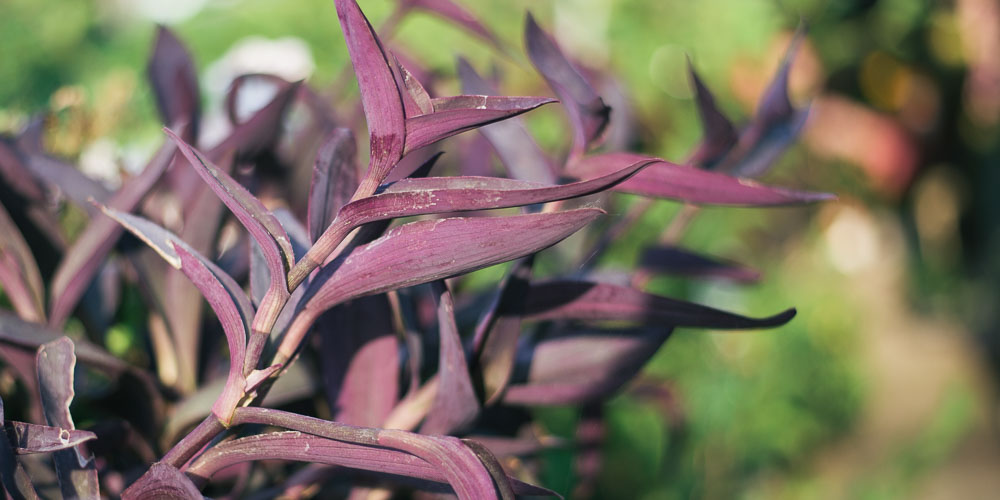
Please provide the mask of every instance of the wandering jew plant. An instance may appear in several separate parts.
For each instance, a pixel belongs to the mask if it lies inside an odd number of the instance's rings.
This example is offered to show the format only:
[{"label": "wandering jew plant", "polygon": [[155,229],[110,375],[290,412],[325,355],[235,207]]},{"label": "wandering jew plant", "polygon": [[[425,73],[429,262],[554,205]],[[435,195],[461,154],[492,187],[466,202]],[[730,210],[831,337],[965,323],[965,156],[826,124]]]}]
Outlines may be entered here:
[{"label": "wandering jew plant", "polygon": [[[334,1],[360,92],[360,103],[329,100],[308,85],[258,73],[236,78],[225,102],[232,132],[212,146],[201,139],[201,98],[193,63],[179,39],[161,27],[147,68],[166,137],[147,165],[113,192],[42,150],[42,120],[0,143],[0,283],[12,310],[0,312],[0,355],[21,390],[7,390],[8,411],[34,423],[4,420],[0,451],[0,480],[12,498],[64,497],[199,498],[204,494],[257,498],[314,494],[391,496],[397,490],[452,493],[463,499],[553,494],[534,480],[538,453],[552,447],[579,449],[583,480],[599,466],[582,441],[600,439],[600,403],[626,386],[676,328],[751,329],[781,326],[795,315],[793,308],[769,317],[751,318],[643,291],[649,278],[665,273],[753,282],[760,276],[747,267],[684,250],[674,243],[700,205],[771,206],[816,202],[831,196],[762,185],[755,181],[796,137],[807,113],[788,102],[789,62],[799,35],[750,123],[740,129],[718,110],[707,87],[690,71],[705,136],[686,160],[675,163],[602,144],[616,116],[592,84],[605,78],[582,71],[529,15],[525,27],[526,54],[555,97],[506,97],[462,59],[457,71],[466,95],[441,96],[427,71],[382,41],[354,0]],[[650,206],[650,200],[630,204],[623,216],[589,232],[606,214],[599,205],[618,202],[609,191],[682,201],[685,207],[627,277],[599,280],[590,267]],[[558,105],[568,116],[570,143],[563,159],[543,151],[516,117],[544,105]],[[536,435],[527,406],[574,405],[586,408],[577,443]],[[396,17],[417,9],[431,11],[508,53],[488,29],[452,0],[400,0]],[[118,358],[100,346],[125,303],[141,305],[138,354]],[[464,285],[462,275],[508,261],[506,277],[492,289]],[[441,140],[474,129],[482,135],[448,162],[440,161]],[[274,97],[248,116],[239,112],[247,85],[268,86]],[[58,216],[65,200],[89,220],[71,242]],[[562,251],[557,261],[565,277],[534,277],[537,254]],[[369,164],[363,168],[355,134],[366,126]],[[549,249],[576,232],[583,250]],[[506,170],[506,177],[488,176],[492,152]],[[71,340],[62,334],[70,317],[85,332]],[[69,410],[76,394],[86,419],[75,421]]]}]

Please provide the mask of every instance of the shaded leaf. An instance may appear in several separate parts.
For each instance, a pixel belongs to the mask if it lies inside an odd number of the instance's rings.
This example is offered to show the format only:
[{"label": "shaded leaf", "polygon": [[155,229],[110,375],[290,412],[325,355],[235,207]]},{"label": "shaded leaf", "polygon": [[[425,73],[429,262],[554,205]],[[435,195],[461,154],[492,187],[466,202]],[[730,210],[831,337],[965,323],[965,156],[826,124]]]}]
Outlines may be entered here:
[{"label": "shaded leaf", "polygon": [[20,155],[13,145],[0,138],[0,180],[26,199],[42,203],[45,199],[45,190],[35,177],[28,174],[28,170]]},{"label": "shaded leaf", "polygon": [[604,102],[589,83],[566,57],[552,38],[539,27],[529,13],[526,19],[525,44],[531,62],[563,103],[574,130],[573,156],[579,156],[599,141],[609,121],[611,110]]},{"label": "shaded leaf", "polygon": [[[832,194],[791,190],[768,186],[751,180],[674,164],[662,160],[658,160],[633,177],[615,186],[614,190],[658,198],[675,199],[697,204],[748,206],[775,206],[808,203],[834,199]],[[652,160],[652,158],[632,153],[609,153],[585,157],[567,166],[567,173],[578,178],[591,178],[642,160]]]},{"label": "shaded leaf", "polygon": [[158,462],[153,464],[143,476],[123,492],[122,500],[155,498],[176,499],[187,499],[200,500],[204,498],[198,489],[185,474],[168,464]]},{"label": "shaded leaf", "polygon": [[739,137],[733,124],[717,107],[714,97],[695,71],[689,60],[688,65],[689,78],[695,90],[695,102],[702,125],[703,136],[695,151],[688,160],[691,165],[710,166],[721,160],[737,142]]},{"label": "shaded leaf", "polygon": [[[517,117],[481,127],[478,131],[490,142],[511,177],[516,179],[547,184],[555,184],[557,179],[550,161]],[[476,94],[493,95],[497,93],[495,88],[481,77],[463,57],[458,59],[458,72],[462,82],[464,92],[468,94]]]},{"label": "shaded leaf", "polygon": [[185,122],[185,138],[189,141],[194,141],[198,136],[201,100],[198,84],[196,68],[190,55],[180,40],[167,28],[161,25],[157,29],[156,41],[147,68],[147,73],[154,92],[157,107],[164,124],[173,127]]},{"label": "shaded leaf", "polygon": [[335,0],[338,16],[357,79],[369,133],[370,159],[369,166],[358,192],[361,197],[373,192],[403,155],[406,128],[403,103],[390,66],[390,61],[374,30],[354,0]]},{"label": "shaded leaf", "polygon": [[334,219],[339,211],[350,199],[357,187],[357,147],[353,133],[348,128],[337,128],[331,132],[317,152],[312,175],[307,216],[310,241],[316,241]]},{"label": "shaded leaf", "polygon": [[746,283],[757,282],[760,278],[760,272],[736,263],[725,261],[699,254],[674,246],[658,246],[645,249],[640,258],[640,267],[650,272],[663,273],[684,276],[706,277],[726,279]]},{"label": "shaded leaf", "polygon": [[502,283],[494,304],[490,308],[477,327],[474,348],[477,356],[476,365],[481,374],[485,404],[489,405],[497,401],[505,388],[513,372],[517,345],[521,330],[521,320],[532,273],[533,257],[529,256],[517,262],[510,270]]},{"label": "shaded leaf", "polygon": [[470,95],[431,99],[435,112],[406,119],[406,151],[412,151],[456,134],[521,114],[548,103],[556,102],[552,99],[537,97],[515,97]]},{"label": "shaded leaf", "polygon": [[694,327],[720,329],[743,329],[768,328],[783,325],[795,317],[795,309],[789,309],[776,315],[762,318],[751,318],[692,303],[651,294],[628,287],[612,284],[565,281],[554,281],[532,285],[527,295],[525,307],[525,320],[571,320],[636,322],[642,325],[672,327]]},{"label": "shaded leaf", "polygon": [[[0,438],[0,481],[9,496],[15,500],[35,500],[39,498],[35,490],[30,477],[15,455],[9,440]],[[0,397],[0,425],[5,425],[3,401]]]},{"label": "shaded leaf", "polygon": [[[48,425],[68,430],[75,429],[69,406],[74,396],[74,371],[76,363],[73,341],[66,336],[40,346],[37,356],[37,373],[42,404]],[[53,458],[61,490],[64,498],[97,498],[99,494],[99,486],[96,468],[92,457],[79,446],[55,452]]]},{"label": "shaded leaf", "polygon": [[[34,353],[41,345],[58,340],[63,334],[40,324],[25,321],[0,310],[0,344],[11,346],[23,351]],[[75,354],[81,362],[95,366],[115,376],[122,374],[130,368],[126,363],[99,347],[85,340],[76,340],[75,345]]]},{"label": "shaded leaf", "polygon": [[450,434],[462,429],[472,423],[479,413],[480,405],[473,387],[463,346],[454,315],[454,304],[451,293],[443,280],[433,282],[433,290],[438,302],[437,313],[439,336],[439,362],[438,373],[439,385],[434,400],[420,431],[425,434]]},{"label": "shaded leaf", "polygon": [[[101,216],[92,220],[68,250],[59,265],[52,279],[49,291],[51,298],[49,324],[55,327],[60,327],[70,315],[122,233],[122,229],[112,221]],[[150,161],[140,174],[129,179],[108,201],[108,205],[114,209],[128,212],[135,209],[152,188],[170,164],[176,150],[170,143],[165,143]]]},{"label": "shaded leaf", "polygon": [[5,235],[0,241],[0,283],[5,294],[20,316],[27,321],[44,322],[45,318],[44,299],[44,286],[34,256],[17,227],[1,203],[0,206],[0,234]]}]

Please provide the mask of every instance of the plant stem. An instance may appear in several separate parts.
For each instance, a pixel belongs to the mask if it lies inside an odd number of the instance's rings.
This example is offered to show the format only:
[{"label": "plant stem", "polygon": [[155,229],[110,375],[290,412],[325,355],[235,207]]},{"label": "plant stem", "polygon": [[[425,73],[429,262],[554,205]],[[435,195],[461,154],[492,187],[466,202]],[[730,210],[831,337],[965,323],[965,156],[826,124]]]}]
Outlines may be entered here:
[{"label": "plant stem", "polygon": [[161,461],[179,469],[185,464],[199,451],[213,439],[216,435],[225,430],[225,426],[216,418],[214,414],[209,414],[196,428],[186,435],[165,454]]}]

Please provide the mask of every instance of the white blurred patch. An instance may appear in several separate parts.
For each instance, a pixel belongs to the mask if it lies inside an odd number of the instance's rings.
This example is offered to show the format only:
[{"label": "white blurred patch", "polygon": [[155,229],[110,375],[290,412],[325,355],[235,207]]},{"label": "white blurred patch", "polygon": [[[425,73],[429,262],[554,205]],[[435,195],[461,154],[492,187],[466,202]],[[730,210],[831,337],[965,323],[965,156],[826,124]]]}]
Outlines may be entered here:
[{"label": "white blurred patch", "polygon": [[224,95],[233,79],[237,76],[248,73],[270,73],[292,82],[308,78],[315,69],[314,59],[308,46],[303,40],[295,37],[285,37],[272,40],[257,36],[251,36],[237,42],[218,60],[209,65],[204,74],[203,80],[205,89],[211,98],[220,98]]},{"label": "white blurred patch", "polygon": [[585,61],[588,67],[600,67],[605,65],[609,59],[609,49],[608,30],[611,14],[612,2],[605,0],[563,0],[555,5],[555,23],[554,36],[570,58],[579,61]]},{"label": "white blurred patch", "polygon": [[116,161],[117,147],[114,142],[105,138],[94,141],[81,152],[79,164],[80,170],[87,176],[98,180],[110,188],[118,188],[121,184],[120,172]]},{"label": "white blurred patch", "polygon": [[827,255],[832,265],[839,271],[845,274],[852,274],[866,270],[875,264],[879,257],[880,249],[879,233],[876,222],[870,214],[858,208],[849,206],[843,206],[837,210],[832,221],[825,231]]},{"label": "white blurred patch", "polygon": [[123,12],[131,16],[166,24],[175,23],[188,19],[199,12],[206,4],[208,0],[115,0],[119,13]]}]

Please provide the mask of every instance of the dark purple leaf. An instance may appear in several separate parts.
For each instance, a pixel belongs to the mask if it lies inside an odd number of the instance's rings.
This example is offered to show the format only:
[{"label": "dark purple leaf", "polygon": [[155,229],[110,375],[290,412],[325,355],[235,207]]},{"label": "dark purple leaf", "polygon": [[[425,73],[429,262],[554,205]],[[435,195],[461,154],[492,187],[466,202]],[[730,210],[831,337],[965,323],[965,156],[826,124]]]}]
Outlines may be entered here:
[{"label": "dark purple leaf", "polygon": [[545,186],[523,181],[489,177],[443,177],[403,179],[387,186],[376,195],[356,200],[343,207],[335,220],[298,264],[295,271],[290,274],[290,284],[294,287],[296,278],[303,279],[312,269],[325,262],[346,235],[356,227],[375,221],[408,216],[514,207],[554,201],[589,195],[602,191],[623,181],[649,164],[648,160],[630,165],[604,176],[587,181],[557,186]]},{"label": "dark purple leaf", "polygon": [[688,60],[689,77],[695,90],[695,100],[703,130],[703,136],[695,151],[688,160],[690,164],[702,166],[710,166],[722,159],[738,140],[738,135],[732,123],[718,108],[711,92],[704,84]]},{"label": "dark purple leaf", "polygon": [[200,500],[204,498],[198,489],[187,476],[168,464],[158,462],[153,464],[143,476],[123,492],[122,499],[127,500],[157,499]]},{"label": "dark purple leaf", "polygon": [[[517,117],[497,122],[480,128],[479,132],[489,141],[512,178],[546,184],[555,184],[557,179],[550,161]],[[481,77],[463,57],[458,60],[458,70],[463,86],[463,92],[470,94],[495,95],[497,92],[495,88]]]},{"label": "dark purple leaf", "polygon": [[604,102],[589,83],[566,57],[553,39],[538,26],[533,17],[529,14],[526,19],[525,42],[528,55],[536,69],[545,79],[549,85],[563,103],[574,129],[574,142],[572,156],[580,156],[599,141],[609,121],[611,110]]},{"label": "dark purple leaf", "polygon": [[319,314],[333,306],[353,298],[424,283],[472,271],[517,258],[547,248],[580,229],[604,212],[596,209],[581,209],[556,213],[484,218],[455,218],[419,221],[393,229],[381,238],[356,249],[353,253],[324,267],[309,286],[304,307],[291,326],[279,350],[279,358],[290,359],[310,326]]},{"label": "dark purple leaf", "polygon": [[453,22],[462,27],[471,33],[480,37],[484,40],[496,47],[501,48],[499,40],[478,20],[474,14],[452,0],[403,0],[408,7],[423,9],[433,13]]},{"label": "dark purple leaf", "polygon": [[[767,186],[751,180],[658,160],[641,172],[613,188],[614,190],[659,198],[675,199],[697,204],[748,206],[775,206],[808,203],[834,199],[832,194],[792,190]],[[567,173],[578,178],[592,178],[634,163],[641,160],[655,160],[649,157],[632,153],[610,153],[586,157],[567,166]]]},{"label": "dark purple leaf", "polygon": [[26,152],[26,164],[31,173],[51,187],[57,189],[69,200],[92,216],[96,214],[96,208],[88,201],[92,198],[102,203],[106,203],[113,194],[99,182],[85,175],[74,166],[40,152]]},{"label": "dark purple leaf", "polygon": [[37,203],[44,202],[46,197],[45,190],[35,177],[29,174],[27,167],[13,145],[0,138],[0,180],[26,199]]},{"label": "dark purple leaf", "polygon": [[0,280],[4,293],[11,302],[20,317],[28,321],[45,322],[44,295],[44,288],[34,256],[17,227],[1,203],[0,205],[0,234],[5,235],[0,241]]},{"label": "dark purple leaf", "polygon": [[399,388],[399,347],[392,319],[392,310],[385,294],[358,299],[342,305],[330,311],[319,320],[319,333],[320,351],[323,361],[320,365],[324,383],[334,420],[353,425],[380,426],[398,400]]},{"label": "dark purple leaf", "polygon": [[517,262],[512,268],[501,285],[495,302],[487,312],[477,327],[474,345],[477,356],[476,366],[481,372],[485,404],[489,405],[495,403],[501,395],[507,384],[513,371],[517,345],[521,329],[521,319],[532,273],[533,257],[529,256]]},{"label": "dark purple leaf", "polygon": [[598,283],[563,281],[554,281],[532,285],[527,295],[525,307],[525,320],[536,320],[627,321],[649,326],[678,327],[693,327],[719,329],[750,329],[775,327],[785,324],[795,316],[795,309],[789,309],[776,315],[762,318],[751,318],[688,302],[650,294],[626,286]]},{"label": "dark purple leaf", "polygon": [[[118,239],[122,232],[122,228],[107,218],[99,217],[92,220],[66,253],[52,279],[49,291],[51,298],[49,324],[59,328],[69,316]],[[108,204],[113,209],[129,212],[135,209],[152,188],[170,164],[176,149],[170,142],[164,144],[140,174],[130,179],[109,199]]]},{"label": "dark purple leaf", "polygon": [[14,446],[14,451],[19,454],[46,453],[67,449],[89,440],[98,438],[93,432],[78,430],[73,430],[56,427],[13,421],[8,421],[3,424],[6,437]]},{"label": "dark purple leaf", "polygon": [[[15,500],[35,500],[39,498],[34,488],[30,477],[16,456],[10,442],[6,439],[0,439],[0,482],[9,496]],[[2,397],[0,400],[0,425],[4,425],[4,409]]]},{"label": "dark purple leaf", "polygon": [[[242,395],[242,371],[246,346],[246,337],[249,333],[254,311],[246,295],[235,281],[211,261],[198,253],[175,235],[152,222],[140,217],[102,207],[103,211],[113,220],[148,244],[155,251],[172,267],[184,273],[201,293],[212,308],[221,323],[226,336],[230,355],[229,378],[215,410],[224,409],[227,403],[232,403]],[[230,415],[218,415],[225,420]]]},{"label": "dark purple leaf", "polygon": [[[32,353],[32,358],[37,349],[42,345],[59,339],[63,335],[39,323],[27,322],[0,310],[0,344],[13,347],[19,350]],[[97,346],[85,340],[76,340],[75,353],[81,362],[97,367],[115,376],[121,375],[130,368],[124,362]]]},{"label": "dark purple leaf", "polygon": [[502,400],[508,404],[533,405],[550,405],[581,404],[602,399],[612,394],[636,375],[670,335],[670,329],[656,328],[654,329],[603,331],[581,331],[575,328],[573,333],[546,339],[529,348],[523,357],[529,364],[526,379],[509,385]]},{"label": "dark purple leaf", "polygon": [[[73,341],[66,336],[40,346],[37,355],[37,372],[40,396],[48,425],[68,430],[75,429],[69,408],[74,396],[74,371],[76,363]],[[99,486],[96,467],[92,456],[79,445],[70,449],[55,452],[53,458],[61,490],[64,498],[97,498],[99,494]]]},{"label": "dark purple leaf", "polygon": [[282,119],[300,89],[300,83],[285,83],[276,93],[269,103],[254,113],[251,118],[237,125],[224,140],[207,152],[207,158],[212,161],[217,162],[226,156],[235,152],[241,157],[252,156],[271,147],[277,139],[281,130]]},{"label": "dark purple leaf", "polygon": [[439,384],[434,401],[421,428],[421,434],[451,434],[464,428],[473,422],[479,413],[480,405],[473,387],[463,346],[454,315],[454,305],[451,293],[442,279],[433,283],[434,293],[438,301],[437,313],[439,334],[439,363],[438,372]]},{"label": "dark purple leaf", "polygon": [[686,276],[719,278],[745,283],[757,282],[760,278],[760,273],[737,263],[724,261],[695,253],[673,246],[658,246],[645,249],[640,259],[640,267],[650,272]]},{"label": "dark purple leaf", "polygon": [[357,187],[357,147],[353,133],[347,128],[337,128],[331,132],[317,152],[312,175],[308,207],[308,225],[310,241],[316,241],[334,219],[341,208],[348,203]]},{"label": "dark purple leaf", "polygon": [[357,79],[370,137],[370,158],[369,167],[358,191],[358,196],[366,196],[374,192],[403,154],[406,129],[403,103],[386,53],[374,30],[354,0],[335,0],[342,30],[346,39],[348,50]]},{"label": "dark purple leaf", "polygon": [[147,72],[154,91],[157,107],[164,124],[173,127],[186,123],[185,138],[189,141],[194,141],[198,136],[201,100],[199,90],[196,69],[190,55],[182,43],[170,30],[163,26],[158,26],[156,40],[147,68]]},{"label": "dark purple leaf", "polygon": [[434,113],[417,116],[406,120],[406,151],[412,151],[459,133],[522,114],[545,104],[556,102],[552,99],[537,97],[505,97],[474,95],[458,96],[432,99]]}]

